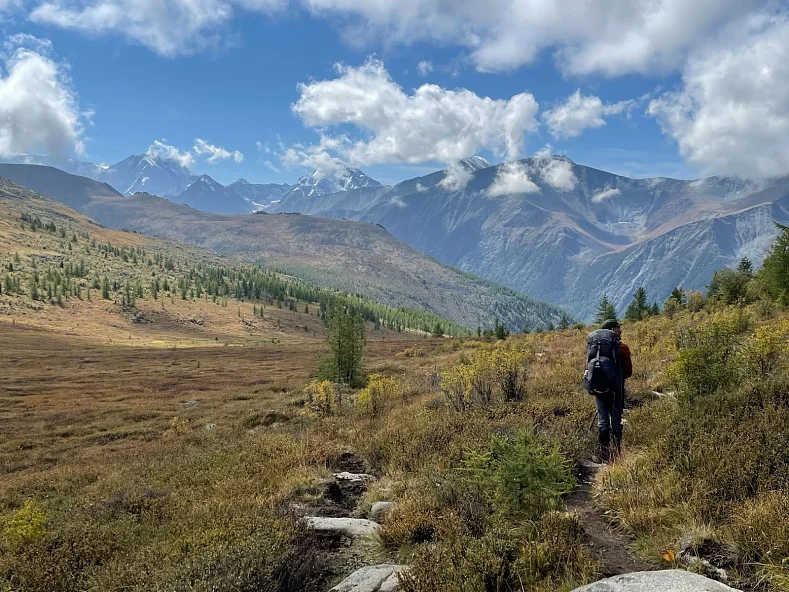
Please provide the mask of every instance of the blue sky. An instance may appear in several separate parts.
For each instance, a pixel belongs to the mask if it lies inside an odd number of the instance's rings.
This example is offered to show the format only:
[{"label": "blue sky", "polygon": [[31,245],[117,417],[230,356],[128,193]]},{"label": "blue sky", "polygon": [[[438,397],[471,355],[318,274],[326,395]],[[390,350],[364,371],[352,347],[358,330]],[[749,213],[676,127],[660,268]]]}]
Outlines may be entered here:
[{"label": "blue sky", "polygon": [[[367,3],[351,0],[161,0],[167,14],[159,13],[143,0],[0,0],[0,19],[5,61],[0,82],[0,96],[13,98],[3,115],[7,121],[21,121],[0,138],[0,153],[64,151],[93,162],[111,164],[131,154],[142,154],[157,139],[189,155],[191,168],[227,184],[241,176],[255,182],[291,182],[318,163],[340,160],[357,166],[387,184],[444,167],[451,159],[476,153],[496,162],[531,155],[547,146],[579,163],[628,175],[690,177],[716,173],[764,176],[789,173],[789,147],[783,130],[789,129],[789,92],[786,81],[787,23],[783,2],[703,0],[704,15],[675,0],[638,0],[630,13],[605,0],[581,3],[592,15],[578,14],[566,3],[566,13],[530,22],[541,0],[504,0],[486,16],[484,2],[468,1],[454,14],[453,3],[437,0]],[[190,151],[197,138],[226,151],[212,160]],[[40,83],[58,84],[68,103],[41,100]],[[43,115],[35,123],[24,112],[26,91],[38,98]],[[426,84],[438,85],[440,96],[416,99],[414,90]],[[749,121],[768,123],[771,117],[777,133],[748,130]],[[444,131],[434,129],[435,118],[450,110],[454,115]],[[55,73],[33,69],[34,55],[57,68]],[[344,106],[378,93],[381,105]],[[519,123],[504,125],[501,121],[509,107]],[[608,27],[617,27],[623,40],[612,43]],[[654,26],[663,19],[674,41]],[[116,12],[99,18],[95,10],[108,6]],[[732,111],[746,118],[729,126]],[[28,59],[29,73],[13,70]],[[523,93],[534,106],[512,100]],[[501,103],[495,108],[485,103],[486,96]],[[523,30],[507,31],[511,20]],[[20,134],[31,126],[50,127]],[[184,22],[185,33],[172,33]]]}]

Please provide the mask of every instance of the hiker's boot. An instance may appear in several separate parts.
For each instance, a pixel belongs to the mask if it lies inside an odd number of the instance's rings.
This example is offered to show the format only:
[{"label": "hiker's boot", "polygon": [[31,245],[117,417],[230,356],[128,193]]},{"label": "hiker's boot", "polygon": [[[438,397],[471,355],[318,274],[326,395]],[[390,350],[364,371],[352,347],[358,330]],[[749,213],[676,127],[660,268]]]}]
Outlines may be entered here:
[{"label": "hiker's boot", "polygon": [[609,429],[600,430],[598,435],[599,439],[599,457],[601,463],[607,463],[610,459],[610,455],[611,435]]}]

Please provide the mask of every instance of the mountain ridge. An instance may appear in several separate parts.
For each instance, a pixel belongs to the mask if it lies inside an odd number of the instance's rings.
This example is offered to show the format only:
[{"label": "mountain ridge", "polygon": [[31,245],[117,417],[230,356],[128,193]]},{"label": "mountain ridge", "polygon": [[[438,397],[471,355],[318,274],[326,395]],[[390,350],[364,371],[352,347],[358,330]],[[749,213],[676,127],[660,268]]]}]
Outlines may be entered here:
[{"label": "mountain ridge", "polygon": [[[306,270],[309,281],[351,293],[360,293],[384,305],[428,310],[472,328],[493,326],[496,317],[516,331],[526,325],[534,328],[557,324],[565,313],[559,308],[524,296],[511,289],[474,283],[471,279],[406,245],[376,224],[299,215],[267,214],[228,215],[208,213],[146,193],[124,196],[110,189],[93,195],[79,188],[80,183],[93,187],[96,182],[50,168],[43,172],[35,165],[0,165],[0,175],[12,179],[20,176],[16,167],[30,167],[26,187],[63,203],[109,228],[126,229],[202,247],[224,255],[236,256],[249,263],[262,263],[269,267],[287,267]],[[34,173],[41,173],[37,183]]]}]

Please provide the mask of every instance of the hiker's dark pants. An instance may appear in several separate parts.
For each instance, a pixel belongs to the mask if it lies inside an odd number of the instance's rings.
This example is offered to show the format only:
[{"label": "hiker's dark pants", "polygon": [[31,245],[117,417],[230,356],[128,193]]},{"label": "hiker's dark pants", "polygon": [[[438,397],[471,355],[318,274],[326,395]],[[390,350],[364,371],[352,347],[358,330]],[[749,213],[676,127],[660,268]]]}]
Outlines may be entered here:
[{"label": "hiker's dark pants", "polygon": [[598,432],[601,451],[604,458],[610,456],[611,452],[611,444],[616,452],[620,450],[622,435],[622,417],[624,405],[624,388],[615,393],[611,392],[603,395],[595,395],[596,401],[598,417]]}]

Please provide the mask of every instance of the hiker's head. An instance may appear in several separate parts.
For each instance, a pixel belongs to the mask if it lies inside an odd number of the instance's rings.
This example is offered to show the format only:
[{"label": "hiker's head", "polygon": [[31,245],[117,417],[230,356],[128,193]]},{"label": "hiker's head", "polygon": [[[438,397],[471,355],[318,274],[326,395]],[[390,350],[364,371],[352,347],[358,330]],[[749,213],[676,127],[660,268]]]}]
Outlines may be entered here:
[{"label": "hiker's head", "polygon": [[613,331],[617,336],[621,336],[621,326],[619,322],[615,319],[609,319],[602,324],[601,328]]}]

